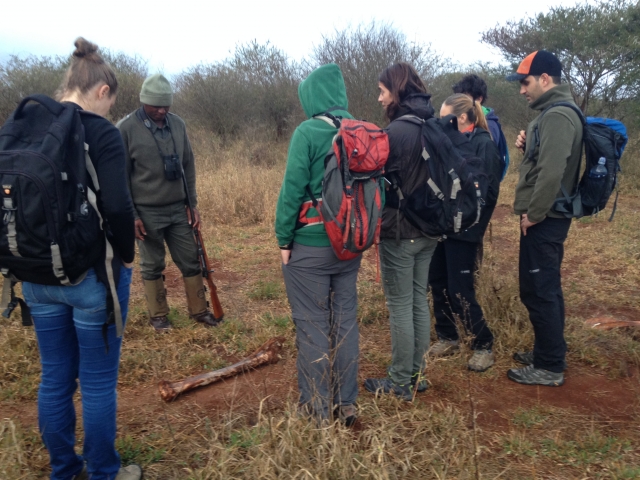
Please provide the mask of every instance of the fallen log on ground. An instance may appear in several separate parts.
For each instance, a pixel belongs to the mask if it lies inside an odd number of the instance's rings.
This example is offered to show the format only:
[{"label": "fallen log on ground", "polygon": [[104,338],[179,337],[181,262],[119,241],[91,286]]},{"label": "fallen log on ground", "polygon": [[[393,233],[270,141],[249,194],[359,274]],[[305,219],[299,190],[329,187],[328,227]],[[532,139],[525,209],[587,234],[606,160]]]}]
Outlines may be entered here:
[{"label": "fallen log on ground", "polygon": [[232,365],[227,367],[193,376],[176,382],[162,381],[158,385],[161,398],[168,402],[173,400],[179,395],[195,388],[217,382],[221,380],[235,376],[245,371],[265,364],[276,363],[280,358],[279,353],[281,352],[285,339],[284,337],[274,337],[257,349],[254,353]]}]

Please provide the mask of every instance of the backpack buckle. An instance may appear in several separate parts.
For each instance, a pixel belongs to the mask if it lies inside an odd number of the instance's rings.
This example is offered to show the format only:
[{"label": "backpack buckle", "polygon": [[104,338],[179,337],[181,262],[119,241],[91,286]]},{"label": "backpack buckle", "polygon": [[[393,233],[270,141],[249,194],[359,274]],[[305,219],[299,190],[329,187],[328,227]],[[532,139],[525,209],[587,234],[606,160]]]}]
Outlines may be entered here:
[{"label": "backpack buckle", "polygon": [[9,196],[11,193],[11,186],[3,186],[3,194],[4,194],[2,210],[6,211],[3,217],[4,226],[14,221],[16,208],[13,203],[13,199]]}]

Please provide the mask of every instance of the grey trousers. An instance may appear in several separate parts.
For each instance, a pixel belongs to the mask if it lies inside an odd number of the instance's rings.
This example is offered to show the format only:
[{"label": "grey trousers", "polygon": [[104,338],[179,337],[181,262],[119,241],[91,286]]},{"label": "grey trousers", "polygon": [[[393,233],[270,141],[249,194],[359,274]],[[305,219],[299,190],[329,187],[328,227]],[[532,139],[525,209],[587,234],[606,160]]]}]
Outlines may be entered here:
[{"label": "grey trousers", "polygon": [[319,419],[329,419],[333,407],[355,403],[358,391],[357,379],[359,348],[359,335],[357,321],[357,299],[356,280],[362,256],[348,261],[341,261],[335,255],[331,247],[311,247],[294,243],[290,261],[282,267],[287,293],[296,329],[297,362],[300,405],[309,408]]},{"label": "grey trousers", "polygon": [[398,245],[394,239],[382,239],[379,247],[383,285],[390,316],[390,323],[392,350],[392,363],[388,371],[392,380],[401,385],[409,384],[413,374],[424,371],[425,365],[424,358],[430,344],[430,316],[427,295],[428,277],[430,262],[438,242],[433,239],[424,237],[415,239],[401,239]]},{"label": "grey trousers", "polygon": [[154,280],[159,279],[166,266],[165,259],[165,240],[172,258],[184,277],[192,277],[201,273],[200,265],[197,256],[197,249],[193,235],[192,229],[188,222],[185,206],[183,202],[157,207],[141,206],[137,205],[136,209],[144,225],[147,234],[144,241],[137,240],[140,258],[141,277],[145,280]]}]

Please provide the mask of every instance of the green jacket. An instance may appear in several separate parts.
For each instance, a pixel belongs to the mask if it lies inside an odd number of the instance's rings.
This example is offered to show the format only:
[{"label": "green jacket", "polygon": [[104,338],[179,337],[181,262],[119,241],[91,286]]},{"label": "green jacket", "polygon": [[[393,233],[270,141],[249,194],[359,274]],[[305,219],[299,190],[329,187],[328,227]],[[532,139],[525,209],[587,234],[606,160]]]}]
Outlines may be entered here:
[{"label": "green jacket", "polygon": [[151,120],[149,129],[138,116],[136,111],[128,115],[116,124],[122,136],[125,147],[127,173],[129,181],[129,186],[134,205],[153,206],[163,206],[183,201],[186,197],[182,180],[166,180],[164,173],[164,164],[155,141],[152,135],[156,138],[164,155],[171,155],[174,151],[173,143],[175,140],[175,149],[180,158],[189,190],[191,204],[194,209],[197,205],[197,199],[195,181],[195,166],[193,152],[187,135],[184,121],[176,115],[170,113],[166,116],[171,135],[166,126],[161,129]]},{"label": "green jacket", "polygon": [[[570,194],[575,193],[582,149],[582,123],[577,114],[568,107],[555,107],[546,112],[542,118],[536,117],[528,126],[526,134],[526,148],[523,161],[520,167],[520,175],[515,194],[514,212],[519,215],[526,213],[530,222],[539,223],[547,217],[566,218],[550,210],[556,198],[562,196],[561,183]],[[567,83],[553,88],[542,95],[529,105],[532,109],[541,111],[555,102],[574,102]],[[540,142],[537,146],[534,137],[534,129],[537,124]]]},{"label": "green jacket", "polygon": [[[322,120],[311,118],[330,109],[333,115],[345,118],[353,118],[347,111],[348,105],[344,80],[339,67],[334,64],[327,64],[315,70],[299,85],[298,93],[301,104],[308,119],[297,127],[290,142],[285,173],[277,204],[275,226],[276,235],[279,246],[286,246],[294,242],[308,246],[331,246],[322,222],[300,228],[296,228],[300,211],[304,202],[310,201],[307,186],[316,198],[320,198],[324,173],[324,160],[330,148],[337,129]],[[309,218],[319,217],[317,211],[312,206],[305,217]]]}]

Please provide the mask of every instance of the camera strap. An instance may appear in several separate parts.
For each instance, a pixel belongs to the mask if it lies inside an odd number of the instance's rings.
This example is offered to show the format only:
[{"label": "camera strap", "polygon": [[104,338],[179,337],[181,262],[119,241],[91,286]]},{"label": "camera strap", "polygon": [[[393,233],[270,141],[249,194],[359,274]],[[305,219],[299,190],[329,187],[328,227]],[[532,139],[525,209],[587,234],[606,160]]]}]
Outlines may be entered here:
[{"label": "camera strap", "polygon": [[[154,140],[158,149],[159,154],[161,159],[165,156],[156,137],[152,129],[151,121],[148,117],[142,106],[136,111],[136,115],[139,119],[147,128]],[[175,140],[172,134],[171,128],[169,120],[169,114],[165,118],[167,128],[169,132],[173,145],[173,154],[177,156],[177,152]]]}]

